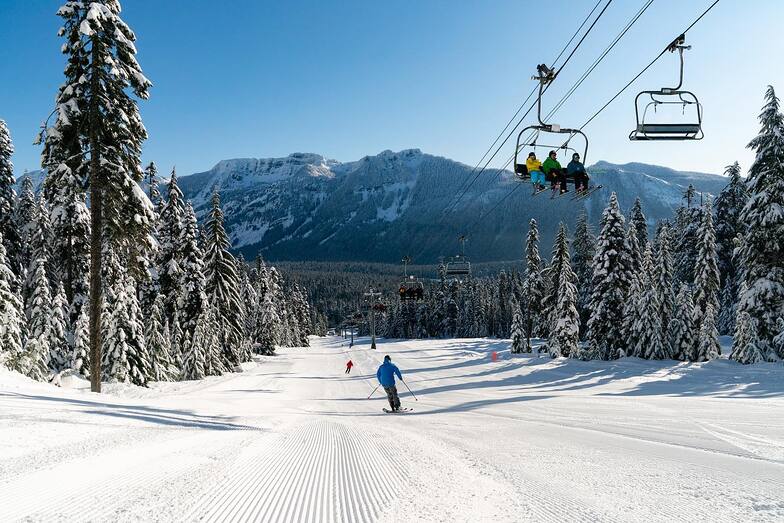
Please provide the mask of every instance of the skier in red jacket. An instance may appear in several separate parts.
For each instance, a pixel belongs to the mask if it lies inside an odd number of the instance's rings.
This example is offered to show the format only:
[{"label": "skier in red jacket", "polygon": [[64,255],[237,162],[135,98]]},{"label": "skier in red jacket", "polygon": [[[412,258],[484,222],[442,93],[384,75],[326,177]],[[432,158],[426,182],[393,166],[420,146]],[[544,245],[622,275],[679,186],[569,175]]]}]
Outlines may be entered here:
[{"label": "skier in red jacket", "polygon": [[345,373],[348,374],[349,374],[354,364],[353,363],[351,360],[349,360],[346,365],[346,369]]}]

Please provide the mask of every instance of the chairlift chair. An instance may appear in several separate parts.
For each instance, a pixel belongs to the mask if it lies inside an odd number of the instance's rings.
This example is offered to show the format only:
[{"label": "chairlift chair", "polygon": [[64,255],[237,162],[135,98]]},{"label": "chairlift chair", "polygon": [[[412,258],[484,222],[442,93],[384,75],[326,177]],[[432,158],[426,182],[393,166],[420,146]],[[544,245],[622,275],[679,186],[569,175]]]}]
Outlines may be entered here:
[{"label": "chairlift chair", "polygon": [[[636,127],[629,135],[629,139],[635,141],[666,141],[701,140],[704,136],[702,129],[702,106],[694,93],[681,89],[683,82],[684,61],[683,52],[692,47],[684,45],[686,35],[681,35],[668,46],[667,50],[671,52],[678,51],[680,64],[678,85],[672,88],[664,87],[658,90],[641,91],[635,98],[635,105]],[[686,114],[689,107],[690,119],[680,122],[651,122],[651,109],[655,115],[659,106],[665,107],[680,106],[682,114]]]},{"label": "chairlift chair", "polygon": [[[588,137],[579,129],[566,128],[556,124],[550,124],[543,122],[541,114],[542,96],[545,86],[555,79],[554,72],[542,64],[537,67],[539,75],[531,78],[539,82],[539,91],[537,101],[537,116],[538,124],[527,126],[518,133],[514,156],[514,171],[519,180],[526,181],[530,178],[525,161],[527,156],[522,159],[522,163],[518,161],[520,151],[526,147],[535,148],[547,148],[551,150],[562,150],[577,153],[576,149],[569,146],[572,139],[579,135],[584,143],[582,158],[584,165],[587,161],[588,143]],[[544,133],[552,135],[569,135],[561,146],[546,145],[537,143],[540,133]],[[534,131],[534,138],[529,142],[522,142],[523,135]]]},{"label": "chairlift chair", "polygon": [[471,274],[471,265],[469,260],[465,257],[464,250],[464,246],[466,238],[463,234],[458,240],[461,246],[461,253],[448,259],[445,268],[445,273],[448,278],[461,280],[465,277],[470,278]]},{"label": "chairlift chair", "polygon": [[398,288],[398,295],[401,301],[407,302],[412,301],[421,301],[424,297],[424,288],[423,283],[417,280],[415,276],[407,274],[407,265],[412,262],[410,256],[405,256],[402,260],[404,267],[404,279],[400,284]]}]

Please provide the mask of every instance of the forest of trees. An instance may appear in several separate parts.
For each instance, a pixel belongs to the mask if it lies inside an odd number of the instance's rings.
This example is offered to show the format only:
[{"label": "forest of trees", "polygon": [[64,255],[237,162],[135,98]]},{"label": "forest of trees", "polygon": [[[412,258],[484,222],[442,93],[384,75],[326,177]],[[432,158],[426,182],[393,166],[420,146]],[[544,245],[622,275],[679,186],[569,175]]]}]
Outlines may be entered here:
[{"label": "forest of trees", "polygon": [[[376,315],[376,331],[392,338],[511,336],[513,352],[531,352],[530,337],[546,339],[540,349],[555,357],[610,360],[625,356],[703,362],[720,356],[719,335],[734,335],[730,358],[743,364],[784,359],[784,120],[773,88],[767,90],[759,135],[748,145],[758,154],[745,180],[737,163],[727,167],[728,186],[714,199],[699,194],[689,185],[673,220],[656,223],[652,237],[639,199],[624,217],[615,194],[611,194],[596,237],[585,215],[579,220],[571,237],[562,223],[549,261],[541,260],[537,223],[532,219],[525,242],[525,266],[519,271],[503,272],[497,277],[461,281],[447,278],[442,270],[439,284],[428,285],[422,301],[389,300],[384,314]],[[368,331],[367,316],[360,323],[361,332]]]},{"label": "forest of trees", "polygon": [[[255,354],[272,354],[277,346],[307,346],[313,318],[304,291],[259,260],[252,268],[231,253],[218,194],[213,195],[211,210],[200,228],[192,205],[184,199],[173,171],[164,197],[159,190],[156,165],[141,168],[141,146],[147,136],[136,102],[147,98],[150,85],[135,58],[135,34],[121,19],[119,2],[66,2],[57,13],[64,20],[60,34],[67,63],[51,119],[41,132],[42,166],[47,174],[37,195],[30,177],[23,178],[20,194],[16,195],[12,161],[13,146],[7,124],[0,122],[0,362],[35,379],[48,381],[66,370],[91,378],[94,391],[100,391],[100,381],[128,382],[143,386],[152,381],[196,379],[231,371]],[[149,195],[140,188],[143,176],[149,181]]]}]

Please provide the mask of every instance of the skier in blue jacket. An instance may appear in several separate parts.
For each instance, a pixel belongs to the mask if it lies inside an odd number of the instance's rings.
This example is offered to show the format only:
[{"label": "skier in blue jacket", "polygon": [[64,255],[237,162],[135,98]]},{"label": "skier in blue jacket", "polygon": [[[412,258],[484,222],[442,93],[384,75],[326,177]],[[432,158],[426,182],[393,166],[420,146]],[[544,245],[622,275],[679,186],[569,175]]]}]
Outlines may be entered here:
[{"label": "skier in blue jacket", "polygon": [[396,413],[400,408],[400,401],[395,383],[395,375],[402,380],[402,375],[398,367],[391,362],[391,356],[385,355],[383,364],[377,369],[377,378],[379,382],[384,389],[387,395],[391,410]]}]

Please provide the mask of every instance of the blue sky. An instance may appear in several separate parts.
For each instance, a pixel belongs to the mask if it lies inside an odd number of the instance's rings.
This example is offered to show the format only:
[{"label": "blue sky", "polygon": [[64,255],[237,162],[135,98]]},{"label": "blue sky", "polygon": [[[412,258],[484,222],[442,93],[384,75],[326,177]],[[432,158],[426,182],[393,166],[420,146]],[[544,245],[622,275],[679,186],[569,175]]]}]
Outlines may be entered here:
[{"label": "blue sky", "polygon": [[[205,170],[225,158],[284,156],[293,152],[314,152],[346,162],[387,149],[417,148],[474,165],[531,89],[536,63],[550,62],[595,2],[591,0],[511,1],[304,1],[124,0],[123,17],[137,33],[138,60],[154,84],[150,100],[140,105],[150,137],[144,148],[144,161],[155,160],[164,172],[176,164],[181,175]],[[783,39],[784,2],[723,0],[688,35],[685,86],[696,93],[704,105],[706,138],[700,142],[666,143],[630,143],[626,137],[634,124],[633,91],[672,84],[677,74],[677,57],[668,54],[586,129],[590,138],[589,163],[601,159],[617,162],[640,161],[684,169],[718,172],[737,159],[745,170],[754,157],[744,147],[757,131],[757,118],[766,84],[773,84],[784,96]],[[56,33],[61,21],[54,15],[62,0],[0,0],[0,115],[10,127],[17,151],[13,159],[18,172],[39,167],[40,148],[31,145],[40,123],[50,113],[64,63]],[[708,0],[655,0],[653,5],[552,120],[565,126],[579,126],[708,5]],[[615,0],[545,97],[545,109],[555,103],[643,4],[643,0]],[[506,160],[513,150],[510,144],[499,156]]]}]

